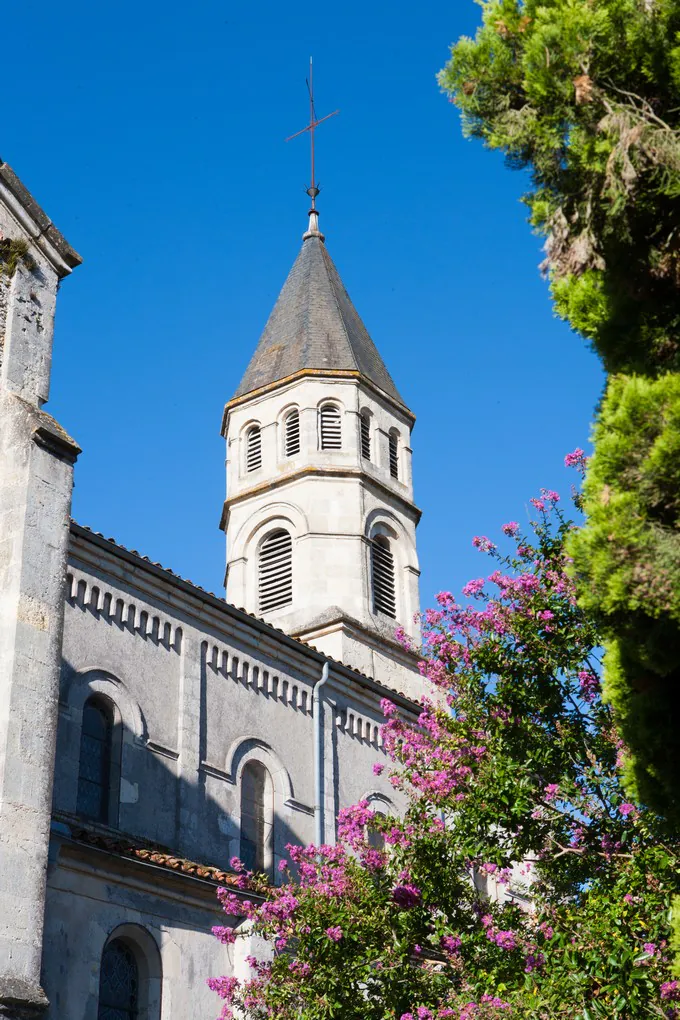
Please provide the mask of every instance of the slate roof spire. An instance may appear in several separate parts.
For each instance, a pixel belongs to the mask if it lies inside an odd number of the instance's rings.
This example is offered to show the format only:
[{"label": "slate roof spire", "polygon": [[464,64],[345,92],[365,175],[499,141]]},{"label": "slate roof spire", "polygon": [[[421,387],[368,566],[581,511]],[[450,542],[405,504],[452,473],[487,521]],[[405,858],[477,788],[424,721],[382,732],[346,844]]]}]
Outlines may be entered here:
[{"label": "slate roof spire", "polygon": [[319,229],[317,208],[310,208],[308,229],[303,236],[303,244],[266,325],[255,352],[233,399],[287,378],[304,370],[350,371],[357,372],[403,406],[405,405],[378,351],[352,302],[326,249],[324,236]]}]

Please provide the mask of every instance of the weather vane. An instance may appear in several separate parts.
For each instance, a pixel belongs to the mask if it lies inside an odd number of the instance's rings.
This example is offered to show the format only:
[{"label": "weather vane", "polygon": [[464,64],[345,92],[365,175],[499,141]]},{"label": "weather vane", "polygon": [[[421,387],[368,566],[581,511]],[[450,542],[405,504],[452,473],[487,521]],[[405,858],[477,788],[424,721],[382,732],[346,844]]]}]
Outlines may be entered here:
[{"label": "weather vane", "polygon": [[315,111],[313,87],[313,72],[312,59],[310,56],[309,73],[309,77],[306,82],[309,95],[310,113],[310,120],[309,124],[299,131],[287,138],[287,142],[307,132],[310,132],[311,148],[311,185],[305,190],[311,199],[312,211],[315,211],[315,200],[319,193],[320,189],[316,181],[315,172],[315,130],[320,123],[341,112],[337,110],[317,120]]}]

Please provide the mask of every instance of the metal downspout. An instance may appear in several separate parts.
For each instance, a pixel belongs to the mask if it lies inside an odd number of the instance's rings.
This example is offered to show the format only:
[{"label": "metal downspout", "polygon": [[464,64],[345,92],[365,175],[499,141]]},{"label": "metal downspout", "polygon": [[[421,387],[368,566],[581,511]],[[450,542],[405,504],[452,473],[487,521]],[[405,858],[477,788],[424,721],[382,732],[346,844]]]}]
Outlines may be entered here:
[{"label": "metal downspout", "polygon": [[329,665],[326,661],[323,666],[321,677],[315,686],[313,692],[314,747],[315,806],[315,846],[321,846],[324,840],[324,803],[323,774],[323,724],[321,698],[321,690],[327,682],[329,677]]}]

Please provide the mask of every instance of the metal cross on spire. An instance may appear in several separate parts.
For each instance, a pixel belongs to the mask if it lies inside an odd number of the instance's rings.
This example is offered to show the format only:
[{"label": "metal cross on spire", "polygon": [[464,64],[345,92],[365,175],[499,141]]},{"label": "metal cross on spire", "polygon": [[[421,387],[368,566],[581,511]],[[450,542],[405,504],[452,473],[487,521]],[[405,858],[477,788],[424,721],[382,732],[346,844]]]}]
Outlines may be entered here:
[{"label": "metal cross on spire", "polygon": [[319,193],[320,189],[316,181],[315,170],[315,130],[320,123],[341,112],[337,110],[317,120],[315,111],[313,87],[313,71],[312,60],[310,56],[309,77],[306,83],[309,95],[310,113],[310,121],[308,125],[285,140],[288,141],[309,131],[311,143],[311,185],[305,190],[311,199],[311,212],[316,212],[315,200]]}]

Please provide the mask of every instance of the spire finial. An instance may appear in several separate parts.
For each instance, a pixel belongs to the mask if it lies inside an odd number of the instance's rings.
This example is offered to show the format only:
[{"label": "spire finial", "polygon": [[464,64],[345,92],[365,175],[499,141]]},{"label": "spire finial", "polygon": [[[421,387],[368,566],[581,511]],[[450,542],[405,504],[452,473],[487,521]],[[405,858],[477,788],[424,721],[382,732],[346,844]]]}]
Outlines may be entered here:
[{"label": "spire finial", "polygon": [[318,228],[318,212],[316,208],[316,199],[320,191],[315,174],[315,129],[319,124],[340,112],[337,110],[319,119],[316,118],[313,88],[313,68],[312,59],[310,55],[309,76],[306,82],[309,96],[310,114],[310,121],[307,126],[286,139],[288,141],[306,132],[310,132],[311,164],[311,185],[305,190],[311,201],[311,206],[309,212],[309,222],[308,229],[303,236],[303,240],[315,236],[324,239]]}]

